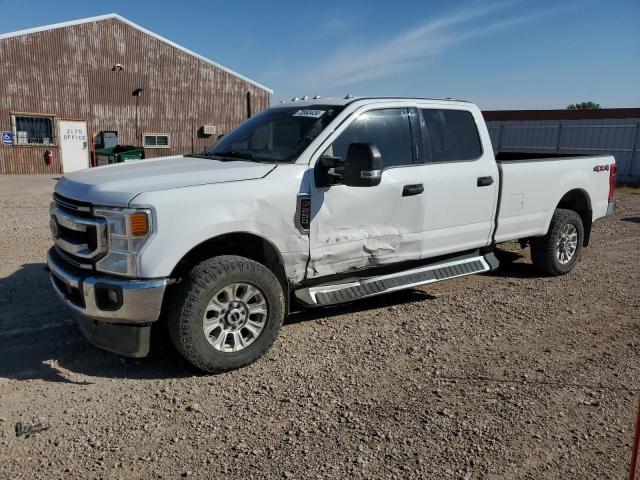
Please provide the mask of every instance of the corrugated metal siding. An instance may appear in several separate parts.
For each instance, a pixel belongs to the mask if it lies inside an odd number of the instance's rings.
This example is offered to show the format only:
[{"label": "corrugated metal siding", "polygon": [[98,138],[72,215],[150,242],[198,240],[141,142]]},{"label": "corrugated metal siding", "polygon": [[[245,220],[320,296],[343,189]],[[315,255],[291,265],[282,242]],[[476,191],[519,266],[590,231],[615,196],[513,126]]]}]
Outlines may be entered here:
[{"label": "corrugated metal siding", "polygon": [[[57,149],[51,147],[39,146],[34,146],[12,147],[4,146],[2,149],[2,155],[0,155],[0,173],[15,174],[39,174],[43,173],[50,174],[57,174],[61,172],[59,162],[57,158]],[[44,154],[46,150],[50,150],[54,153],[55,161],[48,166],[44,161]],[[32,161],[36,159],[39,161]]]},{"label": "corrugated metal siding", "polygon": [[[54,114],[59,119],[69,118],[88,121],[88,131],[118,130],[120,144],[142,145],[142,133],[168,133],[171,137],[171,148],[146,149],[147,157],[200,151],[215,140],[215,136],[205,137],[197,134],[201,125],[217,125],[221,133],[227,132],[247,117],[247,91],[251,94],[253,114],[269,106],[268,92],[231,74],[175,48],[116,19],[110,19],[0,40],[0,99],[0,130],[11,130],[11,112]],[[58,173],[62,170],[59,161],[50,166],[44,164],[44,150],[49,149],[59,158],[58,147],[0,146],[0,173]],[[138,126],[136,130],[136,99],[131,93],[139,87],[144,90],[138,101]],[[123,64],[124,71],[111,71],[116,63]]]},{"label": "corrugated metal siding", "polygon": [[543,121],[528,120],[516,121],[491,121],[487,122],[494,150],[507,152],[514,151],[577,154],[610,154],[615,156],[618,167],[618,183],[637,183],[640,179],[640,118],[622,119],[547,120]]},{"label": "corrugated metal siding", "polygon": [[482,113],[486,121],[514,121],[537,120],[578,120],[593,119],[597,120],[612,119],[640,118],[640,108],[599,108],[597,109],[565,109],[543,110],[506,110],[484,111]]}]

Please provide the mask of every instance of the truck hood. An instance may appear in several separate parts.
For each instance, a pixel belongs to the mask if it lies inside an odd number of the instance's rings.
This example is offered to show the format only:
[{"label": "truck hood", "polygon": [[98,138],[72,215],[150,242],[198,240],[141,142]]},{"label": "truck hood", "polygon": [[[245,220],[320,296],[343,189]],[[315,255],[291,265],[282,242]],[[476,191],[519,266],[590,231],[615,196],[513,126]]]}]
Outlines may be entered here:
[{"label": "truck hood", "polygon": [[274,169],[276,165],[242,161],[223,161],[205,158],[187,157],[181,155],[145,160],[140,160],[88,169],[63,175],[54,188],[57,193],[68,198],[102,205],[126,207],[133,198],[141,193],[189,186],[256,179],[264,177]]}]

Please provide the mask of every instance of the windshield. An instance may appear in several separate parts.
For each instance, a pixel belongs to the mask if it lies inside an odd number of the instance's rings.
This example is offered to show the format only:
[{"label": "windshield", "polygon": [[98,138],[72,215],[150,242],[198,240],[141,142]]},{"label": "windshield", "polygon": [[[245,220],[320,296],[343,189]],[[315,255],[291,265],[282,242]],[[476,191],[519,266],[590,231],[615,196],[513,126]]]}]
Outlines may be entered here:
[{"label": "windshield", "polygon": [[266,110],[249,119],[220,140],[217,144],[203,153],[206,156],[211,156],[242,159],[266,162],[293,162],[320,133],[342,110],[343,106],[319,105],[314,105],[310,107],[280,107]]}]

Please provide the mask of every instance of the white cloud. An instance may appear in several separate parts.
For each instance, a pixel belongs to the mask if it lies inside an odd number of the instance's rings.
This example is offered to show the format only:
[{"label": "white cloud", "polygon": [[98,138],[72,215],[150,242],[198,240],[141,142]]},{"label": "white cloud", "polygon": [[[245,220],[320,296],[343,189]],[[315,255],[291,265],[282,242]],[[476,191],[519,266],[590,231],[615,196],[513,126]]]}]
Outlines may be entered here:
[{"label": "white cloud", "polygon": [[[528,15],[508,17],[502,11],[520,2],[515,1],[475,5],[442,17],[430,20],[418,26],[379,43],[363,47],[351,47],[296,73],[287,70],[283,83],[302,91],[322,89],[323,91],[386,77],[415,69],[429,59],[441,54],[454,45],[477,37],[490,35],[536,19],[541,16],[550,14],[551,10],[544,10]],[[481,25],[474,24],[473,20],[481,20]],[[496,13],[500,13],[500,19],[496,18]],[[274,77],[280,76],[274,72]]]}]

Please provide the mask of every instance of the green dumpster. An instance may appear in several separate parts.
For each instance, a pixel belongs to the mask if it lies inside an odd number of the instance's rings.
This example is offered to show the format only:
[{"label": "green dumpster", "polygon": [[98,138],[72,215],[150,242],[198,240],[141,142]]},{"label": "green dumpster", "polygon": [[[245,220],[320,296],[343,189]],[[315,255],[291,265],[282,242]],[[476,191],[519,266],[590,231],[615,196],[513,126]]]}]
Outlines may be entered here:
[{"label": "green dumpster", "polygon": [[144,149],[140,147],[122,145],[118,145],[114,147],[97,149],[95,150],[96,161],[96,165],[99,166],[136,160],[144,158]]}]

